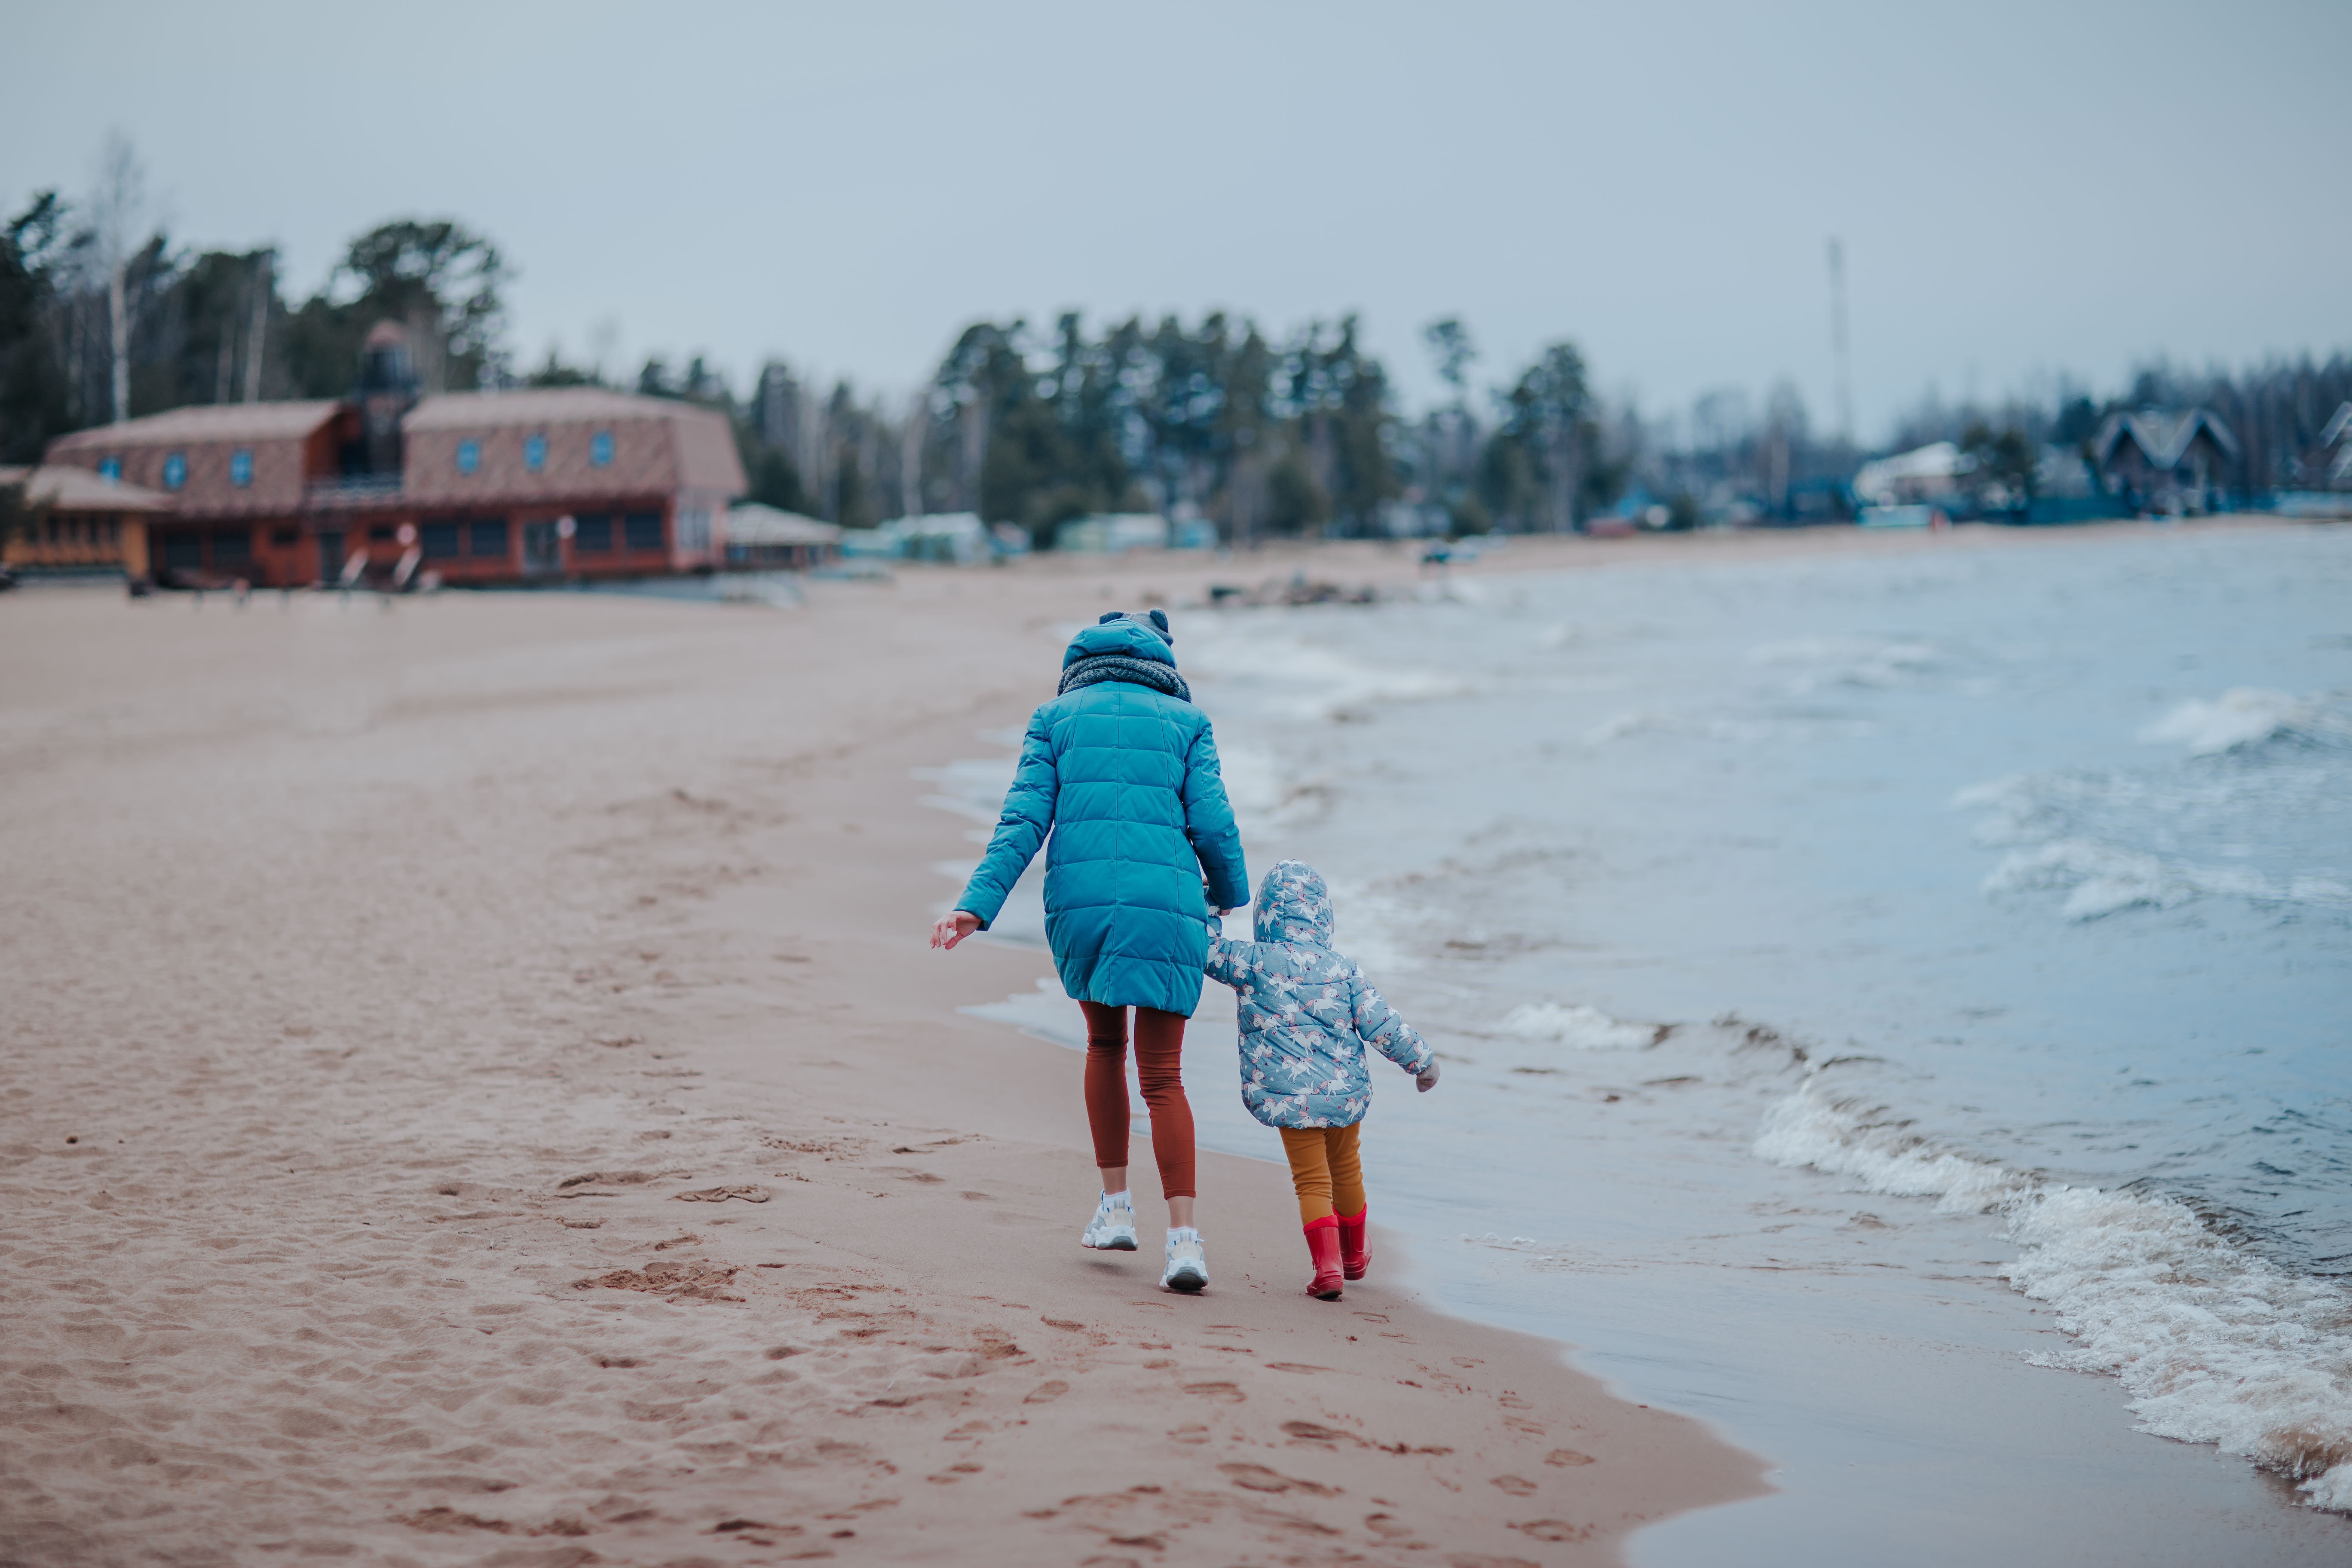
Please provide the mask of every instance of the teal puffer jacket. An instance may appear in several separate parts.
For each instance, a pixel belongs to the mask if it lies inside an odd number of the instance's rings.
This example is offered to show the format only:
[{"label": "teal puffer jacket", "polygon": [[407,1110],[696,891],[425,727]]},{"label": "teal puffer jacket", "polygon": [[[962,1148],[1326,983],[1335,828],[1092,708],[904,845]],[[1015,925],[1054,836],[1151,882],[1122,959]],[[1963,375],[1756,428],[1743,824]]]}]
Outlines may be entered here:
[{"label": "teal puffer jacket", "polygon": [[[1190,1017],[1199,1003],[1208,937],[1203,891],[1220,908],[1240,908],[1250,897],[1242,847],[1222,781],[1210,721],[1192,703],[1138,683],[1107,680],[1073,689],[1036,709],[1026,730],[1015,776],[988,849],[956,906],[990,923],[1030,859],[1052,834],[1044,893],[1048,942],[1066,991],[1072,998],[1111,1005],[1145,1005]],[[1086,628],[1071,642],[1063,663],[1102,653],[1174,665],[1170,647],[1141,623],[1118,619]]]}]

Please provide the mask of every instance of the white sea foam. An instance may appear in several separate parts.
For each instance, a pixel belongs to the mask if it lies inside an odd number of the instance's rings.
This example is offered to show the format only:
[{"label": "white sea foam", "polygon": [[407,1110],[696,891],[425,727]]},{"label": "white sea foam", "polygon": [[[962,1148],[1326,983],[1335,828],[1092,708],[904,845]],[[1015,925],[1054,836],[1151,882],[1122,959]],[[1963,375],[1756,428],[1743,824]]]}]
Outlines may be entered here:
[{"label": "white sea foam", "polygon": [[2000,1213],[2022,1251],[2005,1271],[2015,1289],[2055,1307],[2074,1345],[2066,1353],[2029,1358],[2041,1364],[2111,1373],[2124,1384],[2143,1430],[2184,1441],[2210,1443],[2296,1480],[2312,1505],[2352,1512],[2352,1294],[2333,1282],[2295,1274],[2241,1250],[2212,1232],[2188,1206],[2171,1198],[2063,1186],[1937,1145],[1885,1108],[1830,1097],[1811,1083],[1769,1111],[1753,1148],[1765,1160],[1848,1177],[1871,1193],[1934,1198],[1944,1211]]},{"label": "white sea foam", "polygon": [[1664,1026],[1653,1024],[1624,1022],[1589,1005],[1538,1002],[1521,1005],[1510,1010],[1496,1027],[1498,1034],[1522,1038],[1554,1042],[1580,1050],[1640,1049],[1657,1044],[1667,1033]]},{"label": "white sea foam", "polygon": [[1292,719],[1332,719],[1367,702],[1428,700],[1462,694],[1469,689],[1467,681],[1438,670],[1386,668],[1361,662],[1294,637],[1261,635],[1231,627],[1221,627],[1201,637],[1188,657],[1188,667],[1252,696],[1263,691],[1271,712]]},{"label": "white sea foam", "polygon": [[1244,837],[1253,838],[1297,826],[1321,815],[1330,802],[1330,789],[1319,780],[1300,779],[1283,769],[1271,755],[1250,747],[1224,743],[1220,750],[1220,770],[1229,801]]},{"label": "white sea foam", "polygon": [[2141,730],[2139,738],[2143,742],[2183,744],[2190,755],[2211,755],[2254,744],[2291,731],[2315,717],[2314,706],[2283,692],[2257,688],[2235,688],[2210,702],[2192,699],[2179,704],[2163,718]]},{"label": "white sea foam", "polygon": [[2137,907],[2169,909],[2209,895],[2326,909],[2352,909],[2352,887],[2328,870],[2262,871],[2120,844],[2078,826],[2085,822],[2128,832],[2177,824],[2186,814],[2291,810],[2307,797],[2325,798],[2336,775],[2326,769],[2267,769],[2217,778],[2155,779],[2122,774],[2010,775],[1958,791],[1950,803],[1957,808],[1985,810],[1974,836],[1987,846],[2016,845],[1984,879],[1981,889],[1990,894],[2045,890],[2064,892],[2060,912],[2071,921],[2090,921]]}]

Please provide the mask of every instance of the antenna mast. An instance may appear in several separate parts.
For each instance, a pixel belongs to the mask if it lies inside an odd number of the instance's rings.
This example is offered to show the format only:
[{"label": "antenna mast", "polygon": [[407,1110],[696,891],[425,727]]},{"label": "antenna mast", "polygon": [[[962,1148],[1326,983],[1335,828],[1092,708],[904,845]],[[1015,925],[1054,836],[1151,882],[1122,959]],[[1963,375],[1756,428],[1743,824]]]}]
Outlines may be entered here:
[{"label": "antenna mast", "polygon": [[1841,440],[1851,448],[1854,440],[1851,395],[1851,380],[1844,262],[1842,241],[1834,236],[1828,240],[1828,261],[1832,319],[1831,322],[1837,411]]}]

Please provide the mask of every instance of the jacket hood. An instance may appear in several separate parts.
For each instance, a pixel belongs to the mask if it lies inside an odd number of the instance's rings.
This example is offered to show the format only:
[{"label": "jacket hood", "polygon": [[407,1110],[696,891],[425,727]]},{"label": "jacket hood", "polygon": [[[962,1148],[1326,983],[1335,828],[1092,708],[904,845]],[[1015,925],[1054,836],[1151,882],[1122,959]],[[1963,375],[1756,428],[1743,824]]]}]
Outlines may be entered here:
[{"label": "jacket hood", "polygon": [[1080,658],[1100,655],[1116,655],[1155,661],[1174,667],[1175,661],[1170,643],[1145,620],[1118,615],[1080,631],[1069,643],[1062,662],[1065,669]]},{"label": "jacket hood", "polygon": [[1257,894],[1254,921],[1255,940],[1263,942],[1292,942],[1330,949],[1333,931],[1333,909],[1324,879],[1310,865],[1294,858],[1278,862],[1265,877]]}]

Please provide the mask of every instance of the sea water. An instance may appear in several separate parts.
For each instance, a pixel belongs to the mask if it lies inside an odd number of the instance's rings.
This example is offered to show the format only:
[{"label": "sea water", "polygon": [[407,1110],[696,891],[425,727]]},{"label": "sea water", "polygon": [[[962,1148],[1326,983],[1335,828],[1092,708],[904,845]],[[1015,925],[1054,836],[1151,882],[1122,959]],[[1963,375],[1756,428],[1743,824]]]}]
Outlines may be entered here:
[{"label": "sea water", "polygon": [[[1780,1495],[1644,1531],[1634,1556],[1653,1563],[1908,1561],[2352,1561],[2352,531],[2250,529],[1431,581],[1414,602],[1198,612],[1178,617],[1180,659],[1214,722],[1254,869],[1297,855],[1332,882],[1339,940],[1443,1054],[1439,1093],[1382,1080],[1366,1142],[1377,1217],[1411,1234],[1429,1286],[1465,1312],[1570,1340],[1628,1395],[1699,1413],[1774,1461]],[[1268,1136],[1214,1087],[1231,1069],[1230,1008],[1213,985],[1186,1056],[1204,1143],[1265,1156]],[[940,770],[941,802],[992,818],[1011,763],[1003,753]],[[980,1010],[1071,1042],[1076,1010],[1053,988]],[[1012,941],[1039,937],[1034,879],[998,926]],[[2132,1495],[2129,1524],[2088,1501]]]}]

